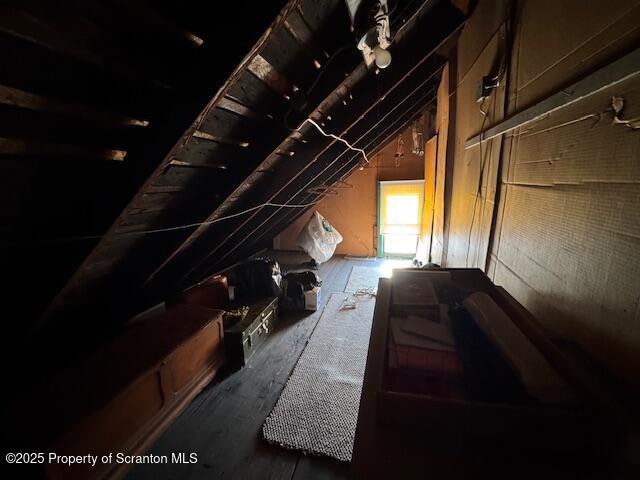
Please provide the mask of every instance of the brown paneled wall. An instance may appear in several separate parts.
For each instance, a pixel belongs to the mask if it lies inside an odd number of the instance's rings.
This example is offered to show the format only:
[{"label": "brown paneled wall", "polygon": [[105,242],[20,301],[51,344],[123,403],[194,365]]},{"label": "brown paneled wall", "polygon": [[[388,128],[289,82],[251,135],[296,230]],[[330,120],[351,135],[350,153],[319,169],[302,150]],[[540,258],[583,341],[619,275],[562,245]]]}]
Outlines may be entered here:
[{"label": "brown paneled wall", "polygon": [[[639,131],[614,123],[610,108],[612,96],[624,97],[624,118],[637,118],[640,114],[640,76],[636,76],[516,130],[465,150],[464,143],[481,131],[563,89],[633,50],[639,45],[640,3],[623,0],[580,1],[530,0],[514,2],[511,39],[505,23],[510,2],[481,0],[460,38],[458,45],[454,135],[452,194],[445,229],[448,234],[446,265],[450,267],[474,266],[484,269],[496,284],[503,286],[535,315],[553,337],[573,342],[632,390],[640,393],[640,196]],[[476,89],[481,76],[502,70],[500,85],[483,104],[476,103]]]},{"label": "brown paneled wall", "polygon": [[[377,194],[376,181],[422,179],[424,175],[424,157],[411,153],[412,147],[411,126],[401,134],[404,145],[404,156],[396,162],[397,139],[395,139],[369,160],[372,164],[361,171],[356,171],[347,180],[354,188],[340,188],[337,195],[328,195],[316,208],[341,234],[345,240],[335,249],[338,254],[361,256],[375,256],[376,252]],[[313,213],[312,209],[300,217],[274,238],[273,244],[275,249],[288,250],[298,250],[297,237]],[[431,113],[425,113],[419,120],[425,141],[429,138],[433,121]]]}]

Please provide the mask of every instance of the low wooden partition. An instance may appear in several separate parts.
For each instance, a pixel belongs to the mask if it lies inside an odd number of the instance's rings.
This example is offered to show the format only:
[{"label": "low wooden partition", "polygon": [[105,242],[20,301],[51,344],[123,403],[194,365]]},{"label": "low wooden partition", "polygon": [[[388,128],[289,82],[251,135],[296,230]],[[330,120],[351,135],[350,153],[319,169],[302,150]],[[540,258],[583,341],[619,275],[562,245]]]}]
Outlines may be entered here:
[{"label": "low wooden partition", "polygon": [[42,406],[54,422],[56,415],[70,418],[61,435],[56,435],[48,450],[60,455],[113,455],[113,461],[104,463],[99,460],[95,466],[86,465],[66,466],[53,463],[48,465],[45,473],[48,478],[62,479],[113,478],[122,476],[130,464],[117,462],[116,454],[141,455],[170,422],[213,377],[225,359],[223,337],[223,311],[185,305],[175,305],[158,317],[146,320],[100,350],[85,361],[68,369],[52,382],[50,399]]}]

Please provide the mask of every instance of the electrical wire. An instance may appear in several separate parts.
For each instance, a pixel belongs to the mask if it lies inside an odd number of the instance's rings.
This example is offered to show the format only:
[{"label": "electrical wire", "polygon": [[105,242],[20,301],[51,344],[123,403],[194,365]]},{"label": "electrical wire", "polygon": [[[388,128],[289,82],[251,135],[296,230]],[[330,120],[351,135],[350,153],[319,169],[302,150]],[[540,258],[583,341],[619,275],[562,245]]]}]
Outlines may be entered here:
[{"label": "electrical wire", "polygon": [[621,119],[619,115],[621,115],[624,108],[625,101],[624,97],[618,96],[614,96],[611,101],[611,105],[609,109],[614,115],[613,123],[616,124],[623,125],[627,127],[635,130],[640,129],[640,117],[629,119]]},{"label": "electrical wire", "polygon": [[[131,232],[119,233],[113,234],[118,237],[123,237],[161,233],[175,231],[198,227],[204,225],[211,225],[222,221],[241,216],[256,210],[266,207],[291,208],[306,208],[318,204],[319,200],[305,204],[283,204],[267,202],[247,209],[236,213],[217,218],[212,220],[168,227]],[[97,235],[75,236],[49,240],[45,243],[54,243],[71,241],[92,240],[98,240],[108,236],[105,234],[101,235]]]},{"label": "electrical wire", "polygon": [[[168,227],[131,232],[113,234],[120,238],[125,237],[177,231],[201,226],[214,224],[226,220],[240,216],[265,207],[292,208],[306,208],[318,204],[320,200],[314,202],[303,204],[284,204],[267,202],[236,213],[208,221]],[[299,131],[304,123],[309,123],[315,127],[320,133],[326,137],[332,138],[343,143],[351,150],[361,153],[366,163],[370,164],[369,160],[366,154],[365,150],[352,146],[348,141],[334,134],[325,132],[319,124],[310,118],[306,118],[298,127],[295,131]],[[335,185],[330,185],[322,184],[311,188],[312,193],[319,195],[338,195],[337,189],[344,188],[352,188],[354,186],[343,180],[339,180]],[[89,240],[99,240],[105,237],[106,233],[102,235],[92,235],[65,237],[57,239],[53,239],[42,243],[54,243]]]},{"label": "electrical wire", "polygon": [[[331,55],[322,66],[313,82],[312,83],[304,94],[307,98],[311,94],[317,85],[319,81],[323,76],[327,70],[327,68],[336,57],[343,52],[347,50],[354,45],[351,41],[339,47],[335,52],[334,51]],[[283,122],[286,128],[291,131],[295,131],[288,123],[289,118],[294,109],[293,107],[290,107],[285,114],[283,118]]]},{"label": "electrical wire", "polygon": [[360,288],[353,292],[347,297],[343,301],[339,309],[340,310],[352,310],[357,308],[357,302],[360,297],[376,298],[377,294],[376,289],[369,287]]},{"label": "electrical wire", "polygon": [[[113,234],[118,237],[125,237],[177,231],[201,226],[214,224],[222,221],[241,216],[256,210],[269,206],[281,208],[306,208],[318,204],[318,201],[305,204],[282,204],[267,202],[236,213],[218,218],[210,221],[200,222],[176,226]],[[370,165],[370,162],[364,149],[361,149],[353,146],[346,140],[334,134],[328,133],[316,122],[310,118],[306,118],[294,131],[299,131],[304,123],[309,123],[315,127],[323,136],[331,138],[341,142],[351,150],[361,153],[366,164]],[[306,94],[310,94],[318,82],[325,72],[329,64],[341,53],[347,50],[351,45],[351,41],[336,50],[326,61],[315,79],[309,88]],[[322,195],[337,194],[336,188],[352,188],[354,187],[341,179],[337,182],[345,184],[341,187],[335,185],[331,186],[324,184],[311,188],[315,194]],[[55,243],[88,240],[100,240],[107,236],[106,233],[101,235],[91,235],[64,237],[40,243]],[[398,0],[389,13],[389,17],[397,9]],[[285,125],[291,130],[287,125],[286,120],[292,110],[290,110],[285,114]],[[403,13],[409,8],[406,5]]]},{"label": "electrical wire", "polygon": [[[473,212],[469,230],[465,266],[468,267],[468,263],[471,245],[471,240],[478,202],[482,192],[482,183],[486,161],[482,148],[483,137],[485,130],[485,126],[489,113],[489,109],[483,110],[484,104],[488,98],[493,97],[493,116],[495,117],[496,100],[493,94],[497,90],[497,85],[491,92],[488,97],[485,97],[479,107],[480,112],[484,116],[480,131],[479,141],[480,161],[480,173],[478,183],[478,188],[475,196]],[[498,80],[498,85],[503,82],[509,67],[511,52],[513,41],[512,37],[516,13],[514,1],[509,2],[506,8],[504,20],[496,31],[496,34],[504,24],[506,31],[504,37],[504,42],[502,56],[502,60],[497,74]],[[477,247],[473,257],[475,261],[477,258]]]},{"label": "electrical wire", "polygon": [[365,151],[365,150],[353,146],[346,140],[334,134],[328,133],[325,132],[320,125],[310,118],[306,118],[295,131],[299,131],[304,123],[309,123],[315,127],[320,133],[326,137],[329,137],[341,142],[347,146],[351,150],[361,153],[366,163],[370,165],[370,162]]},{"label": "electrical wire", "polygon": [[486,121],[488,116],[488,114],[484,112],[482,108],[486,100],[486,97],[480,107],[480,112],[484,114],[483,121],[480,130],[480,139],[479,143],[480,157],[480,169],[478,187],[475,195],[472,218],[469,229],[467,248],[465,264],[465,267],[469,268],[469,258],[471,243],[471,238],[475,221],[475,219],[478,201],[481,194],[482,185],[482,181],[484,174],[484,168],[486,161],[483,154],[482,143]]},{"label": "electrical wire", "polygon": [[349,41],[349,42],[343,45],[336,50],[325,62],[318,73],[318,74],[306,92],[306,95],[309,96],[312,92],[323,75],[326,71],[329,64],[341,53],[345,51],[351,47],[353,47],[353,42]]}]

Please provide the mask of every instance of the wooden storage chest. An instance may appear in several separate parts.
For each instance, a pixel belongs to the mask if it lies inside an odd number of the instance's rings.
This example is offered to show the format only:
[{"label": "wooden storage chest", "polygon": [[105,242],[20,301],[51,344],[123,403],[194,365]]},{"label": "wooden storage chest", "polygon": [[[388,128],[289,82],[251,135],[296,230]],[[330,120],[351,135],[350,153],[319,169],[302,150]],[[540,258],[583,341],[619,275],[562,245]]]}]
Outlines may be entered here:
[{"label": "wooden storage chest", "polygon": [[[224,360],[223,327],[223,311],[176,304],[161,315],[134,326],[126,333],[110,343],[80,364],[66,370],[53,381],[48,391],[54,392],[41,406],[41,414],[50,417],[43,422],[66,418],[66,424],[50,425],[60,431],[49,444],[50,450],[61,455],[101,455],[121,453],[128,455],[140,455],[154,441],[168,424],[213,377]],[[53,464],[47,466],[46,475],[50,478],[91,478],[120,477],[130,465],[114,463],[108,464],[66,466]]]}]

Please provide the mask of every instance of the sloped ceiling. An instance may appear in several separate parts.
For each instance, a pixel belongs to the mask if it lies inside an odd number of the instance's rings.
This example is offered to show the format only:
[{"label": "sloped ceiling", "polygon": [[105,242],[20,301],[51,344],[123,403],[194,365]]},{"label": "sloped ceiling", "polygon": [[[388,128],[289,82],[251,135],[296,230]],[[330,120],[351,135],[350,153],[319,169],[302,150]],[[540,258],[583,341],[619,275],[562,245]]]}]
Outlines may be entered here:
[{"label": "sloped ceiling", "polygon": [[[343,180],[364,161],[362,153],[348,149],[344,143],[322,135],[306,118],[372,155],[401,130],[428,104],[434,101],[442,67],[465,17],[448,0],[399,0],[392,15],[392,66],[379,72],[367,69],[356,47],[343,0],[291,0],[284,8],[217,90],[179,135],[171,136],[181,123],[142,142],[137,148],[151,154],[144,181],[139,182],[109,228],[97,235],[76,235],[70,239],[85,254],[71,257],[65,268],[71,275],[58,285],[47,306],[34,317],[34,331],[72,343],[87,339],[103,328],[108,331],[136,312],[157,302],[262,248],[304,210],[290,205],[310,205],[321,198],[322,187]],[[215,45],[208,61],[215,61],[217,52],[233,47],[236,30],[205,39]],[[171,111],[161,111],[165,118]]]}]

